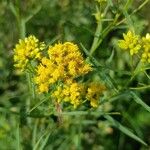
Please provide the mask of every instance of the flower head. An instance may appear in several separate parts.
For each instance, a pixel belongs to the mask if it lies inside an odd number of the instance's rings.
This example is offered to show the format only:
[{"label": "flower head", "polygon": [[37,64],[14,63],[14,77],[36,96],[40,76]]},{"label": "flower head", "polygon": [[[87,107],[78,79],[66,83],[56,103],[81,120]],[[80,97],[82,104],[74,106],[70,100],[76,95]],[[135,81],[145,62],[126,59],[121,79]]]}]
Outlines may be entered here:
[{"label": "flower head", "polygon": [[83,58],[77,45],[70,42],[65,42],[64,44],[58,43],[60,44],[56,44],[52,47],[49,47],[48,53],[50,58],[52,62],[58,66],[63,66],[63,67],[65,71],[65,75],[68,76],[72,77],[72,78],[83,75],[91,71],[91,69],[90,65],[85,62]]},{"label": "flower head", "polygon": [[[40,86],[41,84],[45,84],[49,86],[50,88],[50,86],[58,81],[65,81],[69,79],[73,79],[79,76],[87,74],[88,72],[92,70],[91,66],[85,62],[79,50],[78,46],[70,42],[67,42],[63,44],[56,44],[52,47],[49,47],[48,52],[49,57],[43,57],[40,64],[37,67],[37,74],[35,78],[36,85],[37,83],[40,88]],[[39,88],[39,92],[47,92],[47,88],[40,90],[41,89]]]},{"label": "flower head", "polygon": [[73,80],[69,80],[69,82],[67,82],[60,86],[58,84],[58,86],[54,92],[53,92],[52,96],[56,101],[60,103],[61,102],[66,102],[72,104],[74,107],[75,108],[83,103],[84,103],[85,97],[90,103],[91,107],[98,107],[99,103],[99,99],[102,94],[105,90],[106,88],[105,86],[98,83],[93,82],[89,84],[78,83],[77,81]]},{"label": "flower head", "polygon": [[39,42],[39,40],[34,36],[32,35],[28,37],[24,39],[25,40],[20,39],[18,44],[16,44],[14,51],[14,57],[15,67],[20,68],[18,69],[24,70],[26,68],[27,64],[30,60],[37,59],[41,58],[41,51],[45,48],[45,44],[43,42]]},{"label": "flower head", "polygon": [[87,91],[86,98],[89,100],[92,107],[98,107],[99,101],[98,101],[103,92],[107,89],[106,88],[105,86],[98,83],[93,82],[89,84]]},{"label": "flower head", "polygon": [[[98,99],[105,88],[98,84],[88,84],[79,82],[77,79],[79,79],[78,77],[85,75],[92,70],[91,65],[86,62],[83,57],[77,45],[71,42],[59,43],[49,47],[47,53],[47,54],[41,52],[46,47],[44,43],[40,42],[35,36],[31,35],[23,40],[20,39],[14,50],[14,56],[15,66],[23,71],[23,70],[28,69],[35,67],[35,72],[33,73],[34,81],[37,86],[39,93],[46,93],[51,92],[51,97],[58,103],[64,102],[67,103],[72,104],[75,109],[77,107],[87,100],[89,101],[92,107],[98,107]],[[33,61],[37,59],[39,61]],[[30,68],[28,68],[29,66],[30,64]]]},{"label": "flower head", "polygon": [[133,32],[129,31],[128,30],[127,34],[123,34],[124,40],[120,40],[118,41],[119,43],[118,42],[119,47],[125,50],[129,50],[130,51],[130,55],[133,55],[138,53],[141,48],[141,46],[139,36],[134,34]]},{"label": "flower head", "polygon": [[149,33],[145,35],[147,36],[142,38],[143,48],[144,49],[142,55],[142,59],[141,57],[142,62],[146,62],[150,63],[150,34]]},{"label": "flower head", "polygon": [[74,107],[75,108],[80,105],[83,101],[83,96],[82,98],[83,94],[82,96],[84,86],[82,85],[84,84],[79,83],[74,80],[73,80],[70,82],[68,83],[70,84],[66,83],[62,86],[58,86],[56,90],[54,91],[52,95],[55,100],[60,103],[62,101],[72,104]]}]

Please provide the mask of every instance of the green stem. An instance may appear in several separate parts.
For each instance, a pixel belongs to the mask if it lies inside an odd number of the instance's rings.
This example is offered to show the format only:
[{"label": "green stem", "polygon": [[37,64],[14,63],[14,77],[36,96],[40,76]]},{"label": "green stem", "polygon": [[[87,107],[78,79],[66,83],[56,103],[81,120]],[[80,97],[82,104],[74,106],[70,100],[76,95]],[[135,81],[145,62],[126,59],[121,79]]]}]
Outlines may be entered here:
[{"label": "green stem", "polygon": [[137,65],[135,69],[132,73],[132,75],[128,82],[127,83],[125,87],[129,87],[128,86],[133,80],[138,73],[142,71],[141,70],[142,67],[141,60]]},{"label": "green stem", "polygon": [[145,85],[147,86],[136,87],[136,88],[132,87],[129,89],[134,90],[144,90],[150,88],[150,85]]},{"label": "green stem", "polygon": [[[134,14],[136,13],[146,5],[149,1],[150,0],[145,0],[139,7],[132,12],[129,16],[130,17]],[[126,18],[123,19],[116,24],[116,26],[117,26],[126,21]]]},{"label": "green stem", "polygon": [[103,40],[113,28],[116,24],[120,15],[121,14],[116,14],[116,15],[113,22],[105,28],[103,32],[101,34],[102,28],[102,21],[99,21],[96,31],[95,35],[96,35],[93,42],[90,52],[90,55],[92,55],[98,47],[99,47]]},{"label": "green stem", "polygon": [[19,30],[20,38],[23,39],[25,38],[26,34],[26,24],[24,19],[22,19],[24,18],[20,19],[18,24],[19,26]]},{"label": "green stem", "polygon": [[97,45],[99,40],[100,34],[101,36],[102,25],[102,21],[100,20],[97,25],[97,26],[94,39],[90,50],[90,52],[91,56],[96,49],[97,49],[98,45]]}]

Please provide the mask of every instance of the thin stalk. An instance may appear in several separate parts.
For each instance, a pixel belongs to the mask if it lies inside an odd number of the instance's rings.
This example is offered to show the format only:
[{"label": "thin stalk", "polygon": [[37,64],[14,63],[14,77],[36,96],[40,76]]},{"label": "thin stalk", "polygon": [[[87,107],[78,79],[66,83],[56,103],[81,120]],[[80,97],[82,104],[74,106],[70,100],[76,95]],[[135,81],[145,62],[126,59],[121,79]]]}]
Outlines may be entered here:
[{"label": "thin stalk", "polygon": [[97,45],[99,40],[100,34],[101,36],[102,26],[102,21],[100,20],[97,25],[97,26],[94,38],[90,51],[91,56],[95,50],[96,50],[98,46]]},{"label": "thin stalk", "polygon": [[26,35],[26,26],[25,22],[23,18],[22,17],[19,21],[18,25],[19,27],[19,34],[21,39],[24,39]]},{"label": "thin stalk", "polygon": [[125,87],[126,87],[132,82],[135,77],[141,70],[141,60],[137,65],[135,69],[132,73],[132,75],[128,82],[127,83]]},{"label": "thin stalk", "polygon": [[[129,13],[129,17],[130,17],[134,14],[136,13],[146,5],[149,1],[150,0],[145,0],[141,5],[130,14]],[[116,26],[117,26],[126,21],[126,18],[123,19],[116,24]]]},{"label": "thin stalk", "polygon": [[17,142],[17,144],[16,147],[17,145],[16,149],[18,150],[22,150],[20,143],[20,131],[19,124],[17,124],[16,134],[17,140],[16,138]]},{"label": "thin stalk", "polygon": [[[112,23],[105,28],[102,33],[100,32],[102,29],[100,31],[99,27],[100,29],[99,25],[100,27],[99,23],[96,30],[96,35],[94,39],[95,39],[93,42],[92,47],[90,51],[90,55],[92,55],[98,47],[99,47],[103,40],[107,35],[113,28],[116,24],[120,15],[121,14],[116,14],[115,18]],[[102,24],[101,25],[102,27]]]},{"label": "thin stalk", "polygon": [[150,87],[150,85],[145,85],[147,86],[135,87],[137,88],[132,87],[129,89],[134,90],[142,90],[149,89]]},{"label": "thin stalk", "polygon": [[38,121],[40,120],[36,119],[34,123],[33,131],[32,136],[32,146],[33,148],[36,143],[37,131],[38,124],[39,122]]}]

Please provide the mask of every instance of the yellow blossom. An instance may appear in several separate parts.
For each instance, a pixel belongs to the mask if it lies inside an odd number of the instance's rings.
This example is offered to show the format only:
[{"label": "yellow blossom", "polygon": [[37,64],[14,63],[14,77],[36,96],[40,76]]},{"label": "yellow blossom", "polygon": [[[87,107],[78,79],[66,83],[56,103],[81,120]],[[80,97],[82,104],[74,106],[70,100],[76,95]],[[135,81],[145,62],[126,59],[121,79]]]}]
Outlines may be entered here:
[{"label": "yellow blossom", "polygon": [[[40,84],[48,84],[50,88],[50,86],[58,81],[66,82],[67,79],[68,81],[69,77],[71,80],[79,76],[86,74],[90,71],[92,70],[91,66],[85,62],[81,54],[77,45],[70,42],[65,42],[64,44],[58,43],[60,44],[56,44],[53,46],[49,47],[48,52],[48,59],[47,57],[43,57],[40,64],[37,67],[37,74],[35,78],[35,81],[38,86],[39,87],[40,87]],[[47,92],[46,88],[45,91],[42,88],[42,91],[39,89],[39,92]]]},{"label": "yellow blossom", "polygon": [[69,76],[73,78],[78,76],[83,75],[87,73],[92,70],[89,64],[85,63],[85,62],[81,54],[77,45],[70,42],[65,42],[64,44],[58,43],[60,44],[56,44],[52,47],[49,47],[48,53],[50,58],[52,62],[58,66],[63,66],[65,71],[65,76]]},{"label": "yellow blossom", "polygon": [[119,47],[125,50],[129,50],[130,51],[130,55],[133,55],[138,53],[141,48],[140,40],[138,35],[135,35],[133,32],[129,31],[128,30],[127,34],[123,34],[124,40],[119,40],[118,43]]},{"label": "yellow blossom", "polygon": [[41,54],[40,50],[41,51],[45,48],[45,44],[43,42],[39,42],[39,40],[34,36],[32,35],[28,37],[24,39],[25,40],[20,39],[18,44],[16,44],[14,51],[14,57],[15,67],[20,68],[18,69],[24,70],[27,65],[27,64],[30,60],[37,59],[41,58]]},{"label": "yellow blossom", "polygon": [[45,92],[49,92],[48,91],[46,88],[45,91],[43,89],[41,90],[40,88],[41,84],[48,85],[48,88],[57,81],[63,76],[63,69],[60,65],[59,67],[55,64],[52,62],[50,61],[52,60],[45,58],[47,57],[43,57],[41,61],[41,64],[37,66],[37,74],[35,78],[35,83],[38,84],[39,90],[40,93]]},{"label": "yellow blossom", "polygon": [[59,103],[63,100],[64,96],[64,95],[63,91],[62,86],[58,86],[56,90],[52,93],[52,97],[56,99],[55,100]]},{"label": "yellow blossom", "polygon": [[62,86],[58,86],[56,90],[54,91],[52,95],[54,99],[55,98],[58,102],[64,101],[65,102],[67,102],[73,105],[74,107],[75,108],[81,104],[82,102],[82,96],[83,88],[83,84],[77,83],[78,82],[71,80],[73,81],[69,84],[65,84]]},{"label": "yellow blossom", "polygon": [[150,34],[149,33],[145,35],[147,36],[145,37],[143,37],[142,40],[144,50],[142,54],[142,60],[141,58],[142,62],[146,62],[150,63]]},{"label": "yellow blossom", "polygon": [[98,107],[99,101],[99,99],[103,92],[105,91],[106,87],[105,86],[98,83],[95,83],[93,82],[89,84],[87,91],[86,98],[90,101],[90,105],[93,107]]},{"label": "yellow blossom", "polygon": [[44,83],[42,83],[41,85],[40,83],[39,90],[41,93],[44,92],[48,92],[49,88],[48,89],[48,84]]}]

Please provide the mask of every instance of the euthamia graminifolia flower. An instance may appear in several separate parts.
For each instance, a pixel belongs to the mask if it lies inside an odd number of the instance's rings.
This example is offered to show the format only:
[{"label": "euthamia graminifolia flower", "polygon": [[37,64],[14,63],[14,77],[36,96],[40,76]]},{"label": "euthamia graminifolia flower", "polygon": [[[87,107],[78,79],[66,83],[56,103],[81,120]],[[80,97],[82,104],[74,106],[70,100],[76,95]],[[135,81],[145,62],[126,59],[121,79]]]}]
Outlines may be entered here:
[{"label": "euthamia graminifolia flower", "polygon": [[89,102],[90,100],[90,105],[93,107],[98,107],[99,103],[99,99],[100,97],[106,89],[107,88],[103,85],[99,83],[97,83],[93,82],[89,84],[87,90],[86,97]]},{"label": "euthamia graminifolia flower", "polygon": [[140,57],[140,60],[144,63],[150,63],[150,35],[148,32],[145,37],[140,38],[140,36],[139,35],[135,35],[133,32],[129,31],[128,32],[127,34],[123,34],[124,40],[119,40],[118,43],[119,47],[123,49],[128,50],[130,51],[130,55],[136,54],[138,53]]},{"label": "euthamia graminifolia flower", "polygon": [[143,37],[142,40],[143,47],[142,58],[141,57],[142,62],[146,62],[150,63],[150,34],[149,33],[145,35],[147,36],[145,37]]},{"label": "euthamia graminifolia flower", "polygon": [[64,102],[72,104],[75,108],[85,102],[85,100],[89,101],[92,107],[98,107],[99,102],[99,98],[105,89],[103,85],[99,84],[95,84],[91,83],[86,85],[86,84],[82,82],[76,81],[76,78],[85,75],[91,71],[92,71],[91,65],[86,62],[83,57],[77,45],[71,42],[59,43],[49,47],[45,56],[41,52],[46,47],[44,43],[39,41],[35,36],[31,35],[23,40],[19,40],[19,42],[16,46],[14,50],[14,56],[15,66],[23,71],[28,68],[28,64],[31,64],[31,61],[38,59],[38,62],[35,68],[36,73],[34,75],[34,80],[37,86],[39,93],[45,93],[50,92],[53,99],[58,103]]},{"label": "euthamia graminifolia flower", "polygon": [[80,105],[84,103],[86,99],[90,104],[92,108],[93,107],[95,108],[99,106],[99,101],[100,97],[106,89],[107,88],[103,85],[99,83],[95,83],[93,82],[88,84],[80,83],[79,83],[74,80],[66,80],[68,81],[64,82],[64,85],[60,86],[59,85],[53,93],[52,96],[58,103],[62,102],[66,102],[72,104],[74,107],[75,108]]},{"label": "euthamia graminifolia flower", "polygon": [[140,39],[140,37],[139,36],[134,34],[132,31],[128,31],[127,34],[123,34],[123,38],[125,38],[123,40],[119,40],[118,43],[118,44],[120,48],[125,50],[129,50],[131,56],[132,55],[137,54],[141,48]]},{"label": "euthamia graminifolia flower", "polygon": [[29,61],[36,59],[40,59],[41,57],[41,51],[45,48],[45,44],[43,42],[39,42],[39,41],[35,36],[31,35],[30,36],[24,39],[20,39],[18,44],[16,44],[14,51],[14,57],[15,67],[22,70],[22,71],[26,69],[26,67]]},{"label": "euthamia graminifolia flower", "polygon": [[[81,82],[81,83],[76,81],[77,77],[85,75],[92,70],[92,69],[91,65],[86,62],[83,57],[77,45],[71,42],[66,42],[64,43],[59,43],[49,47],[48,52],[48,57],[44,57],[41,59],[41,63],[37,66],[35,80],[35,82],[37,85],[39,93],[53,92],[52,93],[52,98],[58,103],[59,103],[63,102],[72,104],[75,108],[80,105],[86,100],[89,101],[91,106],[94,107],[98,107],[100,94],[101,95],[105,89],[103,85],[97,84],[92,84],[86,85],[85,83]],[[54,89],[52,88],[55,87]]]},{"label": "euthamia graminifolia flower", "polygon": [[55,44],[54,46],[50,46],[48,50],[48,57],[44,57],[41,59],[41,63],[37,66],[37,74],[35,78],[35,81],[38,86],[39,91],[40,93],[47,92],[52,84],[53,84],[60,80],[63,81],[69,79],[73,79],[79,76],[85,75],[86,74],[93,69],[91,67],[88,63],[86,63],[81,54],[77,45],[70,42],[65,42],[64,44],[58,43],[60,44]]},{"label": "euthamia graminifolia flower", "polygon": [[56,90],[53,92],[52,97],[59,103],[63,102],[72,104],[74,107],[75,108],[83,103],[84,99],[83,95],[84,91],[84,84],[82,83],[78,83],[77,81],[69,79],[70,80],[68,80],[62,85],[57,86]]}]

